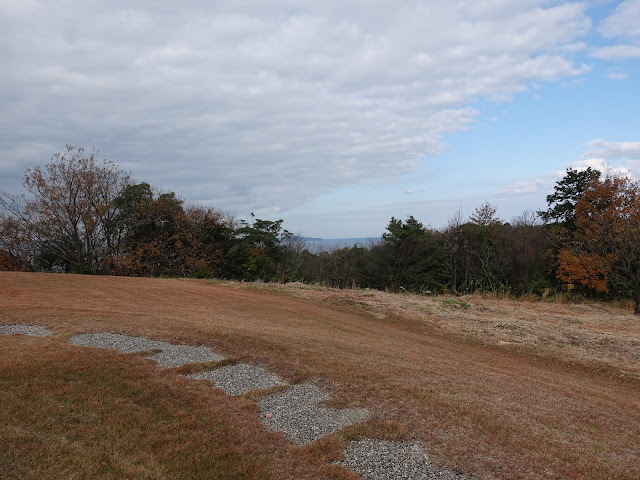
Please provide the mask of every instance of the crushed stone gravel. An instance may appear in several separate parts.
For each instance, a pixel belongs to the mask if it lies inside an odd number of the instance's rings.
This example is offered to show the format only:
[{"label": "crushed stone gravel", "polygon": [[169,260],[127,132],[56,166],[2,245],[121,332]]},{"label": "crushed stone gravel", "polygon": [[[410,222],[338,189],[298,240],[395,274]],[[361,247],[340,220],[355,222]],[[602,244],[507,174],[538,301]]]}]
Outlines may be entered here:
[{"label": "crushed stone gravel", "polygon": [[106,332],[93,334],[81,334],[68,338],[69,342],[76,345],[115,350],[121,353],[132,353],[153,350],[163,350],[149,357],[159,363],[160,367],[165,368],[180,366],[189,363],[211,361],[219,361],[225,358],[206,347],[194,347],[186,345],[174,345],[163,341],[151,340],[141,337],[128,336],[120,334]]},{"label": "crushed stone gravel", "polygon": [[[365,420],[368,416],[367,409],[333,409],[318,405],[331,397],[317,386],[310,384],[292,385],[283,392],[267,396],[258,402],[261,422],[272,431],[279,431],[296,444],[307,445],[346,426]],[[404,479],[472,480],[473,477],[439,468],[431,464],[426,453],[416,443],[364,439],[359,441],[351,442],[343,460],[334,464],[353,470],[365,480]],[[226,358],[203,346],[195,347],[106,332],[107,333],[80,334],[69,338],[69,342],[76,345],[115,350],[122,353],[131,353],[154,350],[161,351],[151,356],[163,368],[174,367],[194,362],[219,361]],[[278,376],[261,367],[248,364],[235,364],[188,376],[195,379],[206,379],[230,395],[239,395],[252,390],[289,385]],[[55,333],[41,326],[31,325],[0,325],[0,334],[21,334],[35,336],[49,336]]]},{"label": "crushed stone gravel", "polygon": [[55,333],[42,326],[32,325],[0,325],[0,335],[21,334],[31,336],[49,336]]},{"label": "crushed stone gravel", "polygon": [[106,333],[93,333],[76,335],[69,338],[68,342],[76,345],[115,350],[121,353],[132,353],[160,349],[167,345],[165,342],[149,340],[143,337],[126,336],[121,334],[105,332]]},{"label": "crushed stone gravel", "polygon": [[283,379],[262,367],[241,363],[225,366],[201,373],[187,375],[188,378],[209,380],[216,388],[220,388],[230,395],[240,395],[253,390],[262,389],[266,389],[278,386],[284,386],[289,385]]},{"label": "crushed stone gravel", "polygon": [[292,386],[283,392],[265,397],[258,402],[260,409],[260,419],[271,431],[280,431],[293,442],[300,445],[310,444],[320,437],[330,434],[346,426],[365,420],[368,415],[367,409],[331,409],[317,404],[320,402],[329,399],[329,395],[319,389],[316,385],[308,384],[300,384]]},{"label": "crushed stone gravel", "polygon": [[460,473],[456,473],[436,467],[429,462],[427,454],[415,443],[365,439],[358,441],[351,442],[345,453],[345,460],[335,464],[351,469],[356,472],[365,480],[410,479],[468,480],[472,478]]},{"label": "crushed stone gravel", "polygon": [[212,351],[207,347],[201,346],[197,347],[185,345],[177,345],[167,344],[162,349],[163,351],[153,355],[150,358],[156,361],[161,368],[168,368],[175,367],[191,363],[217,361],[225,360],[225,357]]}]

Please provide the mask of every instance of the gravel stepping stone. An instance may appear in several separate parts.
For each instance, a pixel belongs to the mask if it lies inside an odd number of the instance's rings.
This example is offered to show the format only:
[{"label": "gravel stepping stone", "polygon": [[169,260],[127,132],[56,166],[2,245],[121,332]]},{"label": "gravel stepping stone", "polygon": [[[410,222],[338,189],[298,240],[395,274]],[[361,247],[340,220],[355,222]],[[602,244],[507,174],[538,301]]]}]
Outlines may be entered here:
[{"label": "gravel stepping stone", "polygon": [[105,332],[107,333],[93,333],[77,335],[69,338],[68,342],[75,345],[92,347],[96,348],[116,350],[121,353],[132,353],[166,348],[169,344],[165,342],[149,340],[143,337],[128,336],[120,334]]},{"label": "gravel stepping stone", "polygon": [[32,325],[0,325],[0,335],[21,334],[31,336],[49,336],[55,333],[42,326]]},{"label": "gravel stepping stone", "polygon": [[[292,385],[283,392],[265,397],[258,402],[261,422],[272,431],[279,431],[297,445],[307,445],[346,426],[365,420],[368,415],[367,409],[333,409],[318,405],[331,397],[314,384]],[[472,480],[472,477],[438,468],[431,464],[426,453],[416,444],[409,442],[397,442],[366,439],[350,443],[343,460],[335,464],[355,471],[365,480],[408,479]],[[221,361],[224,357],[203,346],[174,345],[167,342],[107,332],[75,335],[67,340],[76,345],[115,350],[121,353],[131,353],[154,350],[161,350],[148,358],[155,360],[161,368],[175,367],[194,362]],[[262,367],[240,363],[225,366],[201,373],[187,375],[188,378],[209,380],[214,386],[223,390],[230,395],[240,395],[250,391],[288,385],[283,379]],[[34,336],[49,336],[55,333],[41,326],[29,325],[0,325],[0,335],[19,334]]]},{"label": "gravel stepping stone", "polygon": [[143,337],[128,336],[109,332],[93,334],[81,334],[68,338],[69,342],[76,345],[115,350],[121,353],[131,353],[155,350],[163,350],[149,357],[159,363],[160,367],[165,368],[180,366],[188,363],[212,361],[220,361],[226,357],[215,353],[205,346],[195,347],[184,345],[175,345],[162,341],[150,340]]},{"label": "gravel stepping stone", "polygon": [[292,386],[284,392],[265,397],[258,402],[260,409],[260,419],[271,431],[280,431],[293,442],[300,445],[307,445],[313,443],[316,439],[334,432],[346,426],[365,420],[368,415],[367,409],[331,409],[317,404],[330,398],[328,394],[320,390],[317,386],[308,384],[301,384]]},{"label": "gravel stepping stone", "polygon": [[230,395],[240,395],[253,390],[262,389],[266,389],[278,386],[285,386],[289,384],[278,376],[261,367],[248,364],[239,363],[232,365],[228,365],[208,371],[200,373],[188,375],[188,378],[209,380],[216,388],[220,388]]},{"label": "gravel stepping stone", "polygon": [[418,479],[471,480],[471,477],[441,469],[436,467],[429,462],[427,454],[416,444],[409,442],[397,442],[378,440],[365,439],[359,441],[351,442],[349,447],[345,452],[345,460],[335,464],[354,470],[365,480],[408,479]]},{"label": "gravel stepping stone", "polygon": [[176,345],[168,344],[162,348],[163,351],[149,357],[157,362],[161,368],[167,368],[176,367],[190,363],[220,361],[226,358],[222,355],[218,354],[203,346],[196,347],[187,345]]}]

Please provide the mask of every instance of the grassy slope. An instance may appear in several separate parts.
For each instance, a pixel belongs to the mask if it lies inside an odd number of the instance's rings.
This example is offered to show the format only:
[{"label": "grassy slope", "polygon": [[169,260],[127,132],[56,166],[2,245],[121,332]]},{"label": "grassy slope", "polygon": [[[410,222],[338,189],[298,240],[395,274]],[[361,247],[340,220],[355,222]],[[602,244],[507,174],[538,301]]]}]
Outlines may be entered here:
[{"label": "grassy slope", "polygon": [[[262,363],[292,381],[321,377],[336,398],[334,405],[365,406],[377,414],[368,424],[308,448],[291,447],[279,436],[263,431],[245,400],[227,400],[214,412],[205,398],[220,393],[160,370],[134,356],[123,356],[108,352],[101,354],[122,367],[112,374],[127,385],[142,381],[146,408],[165,412],[151,421],[163,429],[159,419],[171,411],[181,412],[181,403],[168,403],[155,382],[174,392],[190,391],[188,397],[196,396],[198,417],[215,425],[226,412],[241,411],[228,416],[241,422],[225,424],[224,439],[198,440],[196,444],[215,445],[237,457],[230,464],[258,469],[242,475],[248,478],[349,478],[334,467],[322,467],[321,463],[339,455],[344,439],[360,435],[413,438],[423,443],[435,461],[451,468],[462,468],[482,478],[640,478],[640,382],[637,378],[638,322],[630,315],[588,307],[506,303],[473,298],[471,308],[463,311],[443,305],[442,301],[367,292],[344,292],[299,288],[257,288],[197,281],[0,273],[0,323],[43,324],[61,335],[51,340],[0,337],[0,349],[14,353],[0,355],[2,380],[10,386],[24,383],[25,373],[41,368],[48,372],[37,385],[0,400],[16,404],[37,392],[55,388],[45,378],[70,378],[78,388],[65,402],[77,405],[83,397],[103,396],[99,354],[61,343],[66,334],[107,330],[206,346],[243,360]],[[65,429],[54,428],[49,418],[65,419],[70,413],[52,413],[51,407],[40,416],[28,415],[26,411],[13,413],[12,427],[2,430],[3,438],[19,438],[19,431],[28,430],[44,436],[64,436]],[[166,478],[178,478],[170,473],[175,457],[158,457],[158,443],[144,443],[134,458],[150,456]],[[176,435],[198,438],[193,423],[177,417],[172,424]],[[49,355],[67,358],[59,368],[46,370],[39,360]],[[23,358],[18,369],[11,363],[24,344],[37,353]],[[88,477],[97,467],[88,461],[72,464]],[[576,330],[558,337],[554,321]],[[123,388],[115,388],[114,405],[133,400],[119,399]],[[136,422],[118,427],[136,436]],[[64,451],[65,443],[55,442],[55,452]],[[103,440],[117,450],[116,438]],[[77,436],[78,425],[71,424],[68,431]],[[577,346],[580,331],[590,332]],[[198,465],[198,448],[189,464]],[[90,403],[81,405],[92,413],[96,407]],[[590,342],[605,336],[606,343]],[[258,457],[257,466],[246,459]]]},{"label": "grassy slope", "polygon": [[20,338],[15,341],[4,340],[0,378],[4,386],[0,395],[2,407],[0,437],[3,447],[0,471],[7,478],[72,478],[79,473],[85,478],[269,478],[269,450],[254,442],[245,442],[242,433],[257,427],[250,422],[252,406],[238,402],[232,403],[221,395],[156,374],[140,359],[118,357],[104,352],[79,351],[71,346],[52,341]]}]

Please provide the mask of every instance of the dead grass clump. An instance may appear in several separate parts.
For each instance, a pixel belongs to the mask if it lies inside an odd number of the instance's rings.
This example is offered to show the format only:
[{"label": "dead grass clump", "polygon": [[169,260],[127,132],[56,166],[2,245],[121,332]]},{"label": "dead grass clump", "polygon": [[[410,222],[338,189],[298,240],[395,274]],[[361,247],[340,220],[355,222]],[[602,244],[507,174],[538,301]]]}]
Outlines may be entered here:
[{"label": "dead grass clump", "polygon": [[258,389],[249,391],[242,395],[242,397],[252,401],[257,402],[263,398],[267,396],[274,395],[280,393],[284,391],[289,387],[285,385],[281,385],[263,389]]},{"label": "dead grass clump", "polygon": [[346,427],[339,432],[340,436],[347,442],[367,438],[381,440],[403,441],[410,439],[410,433],[407,425],[395,420],[386,419],[380,416],[371,418],[367,421],[352,425]]},{"label": "dead grass clump", "polygon": [[223,367],[226,366],[238,364],[238,360],[234,358],[225,358],[225,359],[217,361],[190,363],[169,369],[170,370],[178,374],[185,375],[200,373]]},{"label": "dead grass clump", "polygon": [[442,304],[449,307],[455,308],[459,308],[465,310],[470,308],[472,306],[467,302],[462,300],[451,298],[446,298],[442,300]]}]

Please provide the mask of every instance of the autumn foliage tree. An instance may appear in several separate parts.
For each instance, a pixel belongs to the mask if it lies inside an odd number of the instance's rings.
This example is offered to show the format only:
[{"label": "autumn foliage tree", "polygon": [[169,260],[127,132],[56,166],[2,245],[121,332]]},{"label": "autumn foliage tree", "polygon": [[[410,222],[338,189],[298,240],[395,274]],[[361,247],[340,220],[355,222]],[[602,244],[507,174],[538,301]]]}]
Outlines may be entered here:
[{"label": "autumn foliage tree", "polygon": [[575,231],[559,252],[558,277],[567,282],[575,282],[600,292],[609,292],[612,288],[618,290],[628,289],[633,291],[636,304],[634,312],[640,316],[640,185],[629,177],[610,173],[602,180],[594,176],[577,202],[575,209]]},{"label": "autumn foliage tree", "polygon": [[172,192],[155,195],[149,185],[144,183],[127,187],[115,202],[121,209],[120,227],[123,231],[123,248],[115,266],[116,272],[133,275],[152,275],[169,274],[178,275],[185,271],[185,259],[184,250],[191,242],[183,224],[183,202]]},{"label": "autumn foliage tree", "polygon": [[24,185],[31,196],[13,196],[5,194],[0,195],[0,203],[20,228],[23,238],[31,243],[31,249],[39,252],[33,260],[43,269],[83,273],[98,273],[103,269],[104,263],[118,248],[119,237],[115,221],[117,210],[112,202],[129,182],[129,176],[112,162],[105,160],[98,160],[96,151],[87,152],[82,148],[77,148],[68,145],[64,152],[53,155],[44,168],[38,167],[27,169],[24,179]]},{"label": "autumn foliage tree", "polygon": [[118,255],[113,257],[111,268],[112,273],[131,275],[154,275],[211,277],[220,273],[225,253],[231,246],[233,234],[233,219],[214,209],[197,206],[184,206],[184,202],[173,192],[155,193],[148,183],[127,186],[114,202],[118,210],[117,223],[121,241],[121,247]]}]

